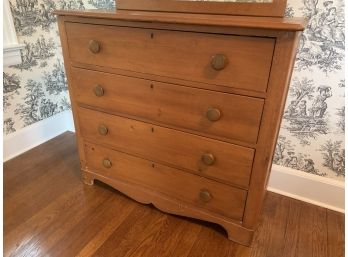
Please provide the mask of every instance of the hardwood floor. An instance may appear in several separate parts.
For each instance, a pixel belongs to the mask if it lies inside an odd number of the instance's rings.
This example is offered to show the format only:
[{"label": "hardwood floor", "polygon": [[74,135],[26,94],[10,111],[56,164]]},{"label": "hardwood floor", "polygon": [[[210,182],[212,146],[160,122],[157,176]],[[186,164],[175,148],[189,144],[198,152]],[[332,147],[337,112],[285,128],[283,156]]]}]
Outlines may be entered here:
[{"label": "hardwood floor", "polygon": [[51,256],[68,257],[73,256],[128,257],[196,257],[201,256],[214,257],[344,257],[344,215],[322,208],[272,193],[268,193],[265,201],[260,225],[251,248],[244,247],[227,240],[225,231],[217,225],[186,218],[165,214],[150,206],[139,204],[107,186],[98,182],[93,186],[84,185],[80,179],[79,166],[74,133],[64,133],[64,134],[11,160],[4,164],[4,256]]}]

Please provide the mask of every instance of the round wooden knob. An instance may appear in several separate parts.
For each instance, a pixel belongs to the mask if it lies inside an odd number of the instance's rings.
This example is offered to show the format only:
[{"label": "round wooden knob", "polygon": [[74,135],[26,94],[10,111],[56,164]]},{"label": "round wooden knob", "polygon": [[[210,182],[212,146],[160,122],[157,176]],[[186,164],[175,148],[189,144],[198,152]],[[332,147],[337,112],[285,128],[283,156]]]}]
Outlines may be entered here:
[{"label": "round wooden knob", "polygon": [[211,194],[208,190],[204,189],[202,189],[199,194],[199,199],[204,202],[208,202],[212,199],[212,195]]},{"label": "round wooden knob", "polygon": [[206,114],[207,119],[211,121],[218,121],[221,117],[221,113],[219,109],[210,107],[207,111]]},{"label": "round wooden knob", "polygon": [[100,85],[96,85],[94,89],[93,90],[95,95],[99,97],[103,96],[104,94],[104,90]]},{"label": "round wooden knob", "polygon": [[102,163],[105,168],[111,168],[112,166],[112,164],[110,160],[106,158],[105,158]]},{"label": "round wooden knob", "polygon": [[104,125],[99,125],[98,130],[100,135],[107,135],[108,133],[108,128]]},{"label": "round wooden knob", "polygon": [[218,70],[216,71],[223,70],[227,65],[227,63],[228,61],[226,56],[222,54],[217,54],[213,56],[212,55],[211,65],[213,69]]},{"label": "round wooden knob", "polygon": [[206,153],[202,155],[201,159],[204,164],[209,165],[209,166],[214,164],[215,160],[215,158],[213,154],[210,153]]},{"label": "round wooden knob", "polygon": [[95,54],[100,52],[100,44],[99,42],[94,40],[90,40],[89,43],[88,47],[91,52]]}]

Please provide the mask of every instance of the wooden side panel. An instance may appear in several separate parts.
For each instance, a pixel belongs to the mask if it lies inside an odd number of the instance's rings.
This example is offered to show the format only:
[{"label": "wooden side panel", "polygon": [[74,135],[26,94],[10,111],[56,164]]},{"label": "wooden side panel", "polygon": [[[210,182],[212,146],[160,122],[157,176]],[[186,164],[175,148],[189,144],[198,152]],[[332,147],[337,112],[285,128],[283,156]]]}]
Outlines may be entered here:
[{"label": "wooden side panel", "polygon": [[[244,204],[246,197],[246,191],[228,186],[197,176],[175,169],[146,160],[98,146],[92,144],[86,143],[85,148],[87,160],[87,168],[103,176],[113,179],[118,179],[141,185],[147,187],[156,192],[161,193],[199,207],[239,221],[243,217]],[[211,198],[209,201],[202,201],[199,193],[203,190],[209,191]],[[112,168],[105,168],[102,164],[105,158],[109,159],[112,164]]]},{"label": "wooden side panel", "polygon": [[[76,99],[79,103],[99,108],[112,113],[124,115],[129,115],[147,119],[180,128],[190,129],[211,137],[217,136],[219,139],[236,140],[256,144],[262,114],[264,99],[241,96],[181,86],[125,76],[76,68],[72,68],[74,92]],[[206,111],[212,107],[218,109],[221,114],[221,118],[217,121],[210,121],[206,116]],[[101,86],[105,94],[101,97],[97,97],[94,93],[94,89],[97,85]]]},{"label": "wooden side panel", "polygon": [[299,40],[300,32],[287,32],[277,39],[270,78],[268,93],[265,103],[263,117],[261,124],[258,143],[256,149],[250,185],[243,222],[243,226],[255,230],[261,209],[268,181],[272,160],[281,122],[294,62],[297,46]]},{"label": "wooden side panel", "polygon": [[66,29],[64,19],[64,17],[58,16],[57,18],[59,31],[64,61],[65,72],[66,74],[69,90],[70,99],[74,122],[75,130],[77,136],[76,138],[77,142],[81,168],[85,168],[85,159],[83,147],[83,140],[81,136],[79,122],[78,124],[78,120],[77,105],[74,96],[75,95],[74,90],[71,86],[72,84],[71,65],[69,55],[68,43],[68,39],[66,33]]},{"label": "wooden side panel", "polygon": [[[214,84],[260,92],[266,92],[274,46],[274,39],[253,37],[206,34],[186,32],[145,29],[75,23],[66,23],[66,28],[69,40],[69,49],[70,57],[73,61],[139,72],[177,78],[205,83]],[[226,67],[221,70],[214,70],[211,64],[213,55],[222,54],[226,57]],[[99,41],[100,51],[93,54],[89,49],[89,44],[91,40]]]},{"label": "wooden side panel", "polygon": [[[244,188],[248,187],[254,153],[253,149],[239,146],[186,133],[179,131],[134,120],[111,115],[83,108],[79,108],[79,117],[81,125],[81,132],[83,137],[91,141],[111,147],[117,150],[135,155],[158,162],[162,162],[177,167],[186,169],[193,173],[222,181],[233,185],[237,185]],[[215,162],[211,165],[207,165],[201,161],[204,154],[213,154]],[[97,128],[101,125],[107,126],[108,131],[106,135],[100,135]]]}]

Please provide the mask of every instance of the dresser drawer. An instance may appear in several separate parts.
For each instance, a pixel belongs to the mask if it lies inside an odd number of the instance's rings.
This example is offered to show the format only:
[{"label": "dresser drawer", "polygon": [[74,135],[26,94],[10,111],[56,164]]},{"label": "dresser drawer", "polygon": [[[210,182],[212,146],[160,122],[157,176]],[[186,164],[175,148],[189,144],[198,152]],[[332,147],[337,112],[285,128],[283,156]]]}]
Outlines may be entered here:
[{"label": "dresser drawer", "polygon": [[85,151],[86,155],[87,169],[98,173],[103,176],[113,179],[118,179],[141,185],[150,188],[150,189],[188,203],[236,220],[242,219],[246,197],[246,191],[215,182],[211,180],[162,165],[136,157],[89,143],[85,143]]},{"label": "dresser drawer", "polygon": [[81,133],[84,138],[90,141],[99,143],[115,149],[155,161],[162,162],[180,168],[186,169],[190,172],[242,187],[248,188],[254,153],[253,149],[248,148],[198,136],[183,132],[129,119],[98,112],[83,108],[79,108],[78,117],[79,115]]},{"label": "dresser drawer", "polygon": [[[77,68],[72,68],[74,93],[76,99],[79,103],[92,106],[97,107],[109,112],[134,116],[170,125],[175,127],[193,130],[203,134],[213,135],[219,138],[230,139],[253,144],[256,143],[263,109],[264,100],[260,99],[188,87],[151,81],[118,75],[81,69]],[[212,119],[214,114],[218,114],[217,119],[219,120]]]},{"label": "dresser drawer", "polygon": [[250,37],[188,32],[109,26],[75,23],[67,23],[66,24],[66,32],[68,40],[69,54],[72,61],[150,74],[229,87],[262,92],[266,91],[273,53],[275,40],[271,38]]}]

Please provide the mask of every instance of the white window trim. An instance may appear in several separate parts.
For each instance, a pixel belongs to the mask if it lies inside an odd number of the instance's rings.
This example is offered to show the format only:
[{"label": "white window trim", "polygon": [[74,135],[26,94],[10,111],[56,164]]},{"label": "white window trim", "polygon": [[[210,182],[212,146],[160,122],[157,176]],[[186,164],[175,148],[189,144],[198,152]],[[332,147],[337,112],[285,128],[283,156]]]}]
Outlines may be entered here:
[{"label": "white window trim", "polygon": [[21,59],[20,50],[24,48],[24,44],[19,44],[18,42],[16,33],[12,16],[8,0],[4,0],[3,3],[3,24],[4,32],[3,30],[4,35],[3,40],[3,66],[6,66],[13,65],[21,63]]}]

